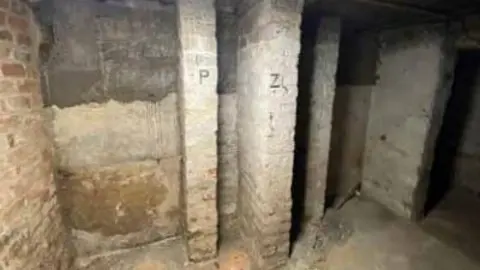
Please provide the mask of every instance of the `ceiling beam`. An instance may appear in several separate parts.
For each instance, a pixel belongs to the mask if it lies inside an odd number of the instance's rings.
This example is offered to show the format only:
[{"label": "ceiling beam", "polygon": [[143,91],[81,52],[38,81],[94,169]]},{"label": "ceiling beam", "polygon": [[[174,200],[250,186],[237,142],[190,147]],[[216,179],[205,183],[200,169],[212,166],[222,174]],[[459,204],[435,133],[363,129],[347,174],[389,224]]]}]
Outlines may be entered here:
[{"label": "ceiling beam", "polygon": [[480,41],[476,40],[473,39],[464,35],[463,35],[456,41],[456,45],[457,49],[480,49]]},{"label": "ceiling beam", "polygon": [[390,1],[374,0],[351,0],[349,1],[373,5],[380,6],[388,8],[400,10],[415,13],[427,15],[434,17],[440,18],[444,18],[444,19],[448,18],[448,15],[443,13],[425,8],[412,5],[406,4],[395,3]]}]

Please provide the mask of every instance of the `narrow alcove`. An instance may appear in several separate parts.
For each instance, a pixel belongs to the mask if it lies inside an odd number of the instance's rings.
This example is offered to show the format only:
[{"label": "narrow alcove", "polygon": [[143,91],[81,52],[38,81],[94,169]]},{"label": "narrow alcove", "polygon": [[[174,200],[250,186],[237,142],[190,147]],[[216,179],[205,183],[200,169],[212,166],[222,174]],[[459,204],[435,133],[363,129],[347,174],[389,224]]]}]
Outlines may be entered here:
[{"label": "narrow alcove", "polygon": [[421,222],[425,229],[440,239],[460,249],[467,255],[473,258],[478,258],[480,251],[478,226],[480,226],[480,219],[477,214],[480,209],[480,184],[478,177],[480,171],[479,150],[480,143],[478,133],[480,126],[480,50],[459,50],[458,54],[453,84],[443,117],[442,124],[436,143],[433,162],[429,177],[429,184],[425,210],[426,218]]},{"label": "narrow alcove", "polygon": [[301,50],[299,55],[298,68],[298,89],[296,118],[295,135],[294,165],[293,169],[292,198],[293,202],[292,213],[292,223],[290,235],[291,244],[295,242],[301,232],[304,223],[310,217],[305,217],[305,207],[307,180],[309,141],[309,133],[311,122],[310,112],[311,110],[312,86],[314,74],[315,56],[315,46],[317,38],[317,33],[319,21],[315,14],[304,9],[302,18],[301,29]]},{"label": "narrow alcove", "polygon": [[327,203],[326,207],[341,207],[353,194],[360,186],[362,178],[363,160],[370,102],[371,88],[376,84],[376,67],[378,55],[378,45],[374,34],[355,31],[355,24],[349,21],[343,21],[340,43],[338,71],[336,77],[335,99],[333,105],[332,133],[330,147],[329,162],[326,195]]},{"label": "narrow alcove", "polygon": [[443,122],[438,136],[436,142],[434,162],[431,169],[427,200],[425,207],[425,213],[428,214],[434,207],[438,205],[448,192],[453,188],[455,176],[455,160],[461,150],[461,145],[468,122],[469,115],[472,110],[472,102],[474,98],[476,83],[480,65],[480,52],[476,51],[460,51],[458,57],[454,80],[443,118]]}]

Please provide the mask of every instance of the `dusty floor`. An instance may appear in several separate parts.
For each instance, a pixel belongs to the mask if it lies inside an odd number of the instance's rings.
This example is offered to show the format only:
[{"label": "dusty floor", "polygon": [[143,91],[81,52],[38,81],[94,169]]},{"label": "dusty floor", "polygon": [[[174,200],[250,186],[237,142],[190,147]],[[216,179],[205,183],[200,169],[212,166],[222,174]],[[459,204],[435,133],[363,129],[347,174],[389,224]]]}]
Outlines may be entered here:
[{"label": "dusty floor", "polygon": [[[312,263],[315,257],[310,258],[309,267],[305,260],[305,248],[295,256],[300,258],[301,267],[297,266],[290,269],[353,270],[447,270],[456,269],[469,270],[480,269],[480,263],[468,257],[458,249],[450,245],[450,240],[437,238],[424,229],[427,223],[433,228],[438,228],[438,224],[445,224],[445,220],[439,215],[448,211],[435,210],[431,215],[438,216],[435,220],[429,216],[421,226],[397,218],[375,203],[357,198],[347,204],[339,212],[327,214],[324,224],[317,231],[328,231],[317,242],[317,250],[323,251],[324,256],[316,257],[317,261]],[[462,230],[458,226],[466,226],[469,222],[459,225],[453,225],[452,231]],[[311,236],[300,240],[304,243],[313,241]],[[472,231],[463,230],[464,235]],[[446,205],[453,204],[447,201]]]},{"label": "dusty floor", "polygon": [[76,268],[83,270],[169,270],[177,270],[181,269],[190,270],[205,270],[216,269],[216,262],[210,262],[200,265],[189,265],[185,264],[186,260],[186,252],[183,243],[180,239],[174,239],[138,248],[109,253],[102,256],[78,259],[76,263]]},{"label": "dusty floor", "polygon": [[[446,202],[419,226],[397,218],[373,202],[357,198],[345,205],[340,211],[328,213],[322,224],[312,225],[307,228],[296,245],[289,264],[286,270],[450,270],[454,269],[471,270],[480,270],[480,263],[463,254],[460,250],[445,244],[463,238],[454,232],[465,231],[466,226],[472,226],[469,220],[465,221],[456,227],[448,227],[449,214],[453,206],[458,205]],[[218,262],[214,261],[201,265],[185,265],[185,251],[180,240],[175,240],[142,248],[121,252],[105,257],[80,261],[83,265],[81,269],[90,270],[171,270],[183,269],[194,270],[250,270],[248,258],[234,241],[228,239],[222,247]],[[446,229],[447,239],[437,238],[433,235],[445,233]],[[454,198],[463,195],[454,193],[450,198]],[[462,248],[471,248],[468,244]]]},{"label": "dusty floor", "polygon": [[427,218],[422,224],[422,228],[430,234],[458,249],[466,255],[475,260],[480,260],[480,196],[464,189],[458,188],[448,194],[446,198],[429,214]]}]

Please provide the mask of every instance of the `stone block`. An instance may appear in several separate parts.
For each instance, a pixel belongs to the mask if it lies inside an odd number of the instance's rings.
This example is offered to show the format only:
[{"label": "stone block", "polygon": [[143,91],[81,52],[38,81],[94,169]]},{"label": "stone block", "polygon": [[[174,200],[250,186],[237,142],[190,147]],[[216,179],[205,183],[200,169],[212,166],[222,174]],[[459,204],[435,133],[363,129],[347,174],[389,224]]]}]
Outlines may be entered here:
[{"label": "stone block", "polygon": [[94,168],[89,167],[58,171],[57,176],[59,184],[62,189],[60,199],[68,220],[73,229],[74,243],[78,253],[82,256],[111,249],[126,248],[174,236],[180,233],[179,229],[181,217],[181,211],[179,203],[180,185],[180,157],[165,159],[123,163],[115,165]]},{"label": "stone block", "polygon": [[67,168],[107,165],[137,160],[155,159],[178,156],[180,152],[180,141],[178,118],[176,106],[177,99],[176,94],[170,94],[163,101],[155,103],[138,101],[133,103],[124,104],[113,101],[103,104],[95,103],[62,109],[52,107],[53,133],[55,137],[57,164],[59,168]]},{"label": "stone block", "polygon": [[[394,30],[384,32],[381,37],[382,43],[380,50],[380,64],[378,68],[379,81],[372,90],[371,106],[370,110],[365,153],[365,161],[363,181],[365,194],[372,196],[398,215],[407,218],[413,218],[419,211],[423,211],[426,190],[416,189],[425,186],[423,175],[427,175],[433,158],[433,143],[440,127],[439,121],[432,121],[433,117],[443,114],[445,100],[451,85],[451,75],[454,65],[454,44],[445,24],[428,28],[423,27]],[[422,78],[415,79],[420,73]]]}]

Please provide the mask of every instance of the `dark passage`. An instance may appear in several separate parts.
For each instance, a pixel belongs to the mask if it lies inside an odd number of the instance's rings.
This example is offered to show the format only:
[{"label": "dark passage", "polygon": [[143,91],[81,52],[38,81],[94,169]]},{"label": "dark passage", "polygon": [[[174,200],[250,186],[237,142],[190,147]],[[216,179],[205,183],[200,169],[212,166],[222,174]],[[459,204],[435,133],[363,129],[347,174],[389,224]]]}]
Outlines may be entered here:
[{"label": "dark passage", "polygon": [[458,151],[460,142],[462,138],[468,116],[471,110],[476,76],[480,67],[480,51],[467,50],[463,51],[459,51],[454,80],[450,97],[445,110],[442,126],[436,142],[435,156],[430,175],[430,180],[427,199],[425,207],[425,213],[427,214],[442,200],[452,187],[453,179],[455,175],[454,166],[455,158]]},{"label": "dark passage", "polygon": [[356,190],[360,189],[366,135],[370,102],[370,87],[375,86],[378,54],[378,46],[375,35],[367,33],[362,33],[355,30],[356,23],[343,19],[340,39],[339,56],[336,77],[336,85],[332,116],[332,124],[326,192],[326,208],[338,209],[354,195]]},{"label": "dark passage", "polygon": [[311,86],[313,77],[314,67],[314,48],[317,34],[318,22],[317,17],[313,14],[311,14],[304,10],[302,18],[301,33],[301,51],[299,56],[298,69],[299,70],[298,87],[299,91],[297,99],[296,125],[295,132],[295,146],[293,176],[293,181],[291,190],[293,203],[292,210],[292,225],[290,235],[291,248],[301,232],[302,223],[304,218],[304,207],[308,148],[308,138],[310,115]]}]

